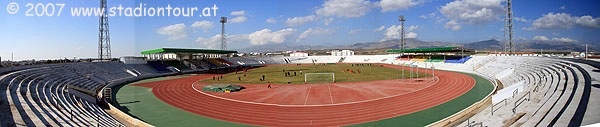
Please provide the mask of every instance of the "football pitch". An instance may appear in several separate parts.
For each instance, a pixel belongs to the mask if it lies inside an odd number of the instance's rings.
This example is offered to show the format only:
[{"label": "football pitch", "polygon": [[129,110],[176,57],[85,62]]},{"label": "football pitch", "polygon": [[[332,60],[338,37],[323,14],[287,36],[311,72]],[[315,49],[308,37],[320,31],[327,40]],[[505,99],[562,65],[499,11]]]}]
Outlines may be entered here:
[{"label": "football pitch", "polygon": [[[213,79],[211,78],[200,81],[206,83],[232,83],[255,84],[263,84],[268,82],[276,84],[297,84],[305,82],[305,73],[335,73],[335,82],[358,82],[365,81],[386,80],[390,80],[400,78],[400,79],[405,78],[407,79],[411,77],[411,71],[401,71],[402,67],[400,66],[400,71],[396,68],[383,67],[375,64],[318,64],[316,65],[287,65],[267,66],[253,69],[246,72],[242,71],[238,71],[238,73],[233,72],[232,74],[224,75],[222,79]],[[420,77],[418,78],[430,77],[430,74],[412,72],[412,78]],[[306,76],[310,78],[317,78],[328,81],[334,79],[329,75],[322,75],[318,77]],[[408,70],[408,67],[404,68]],[[289,72],[289,75],[285,75]],[[246,76],[243,76],[245,72]],[[263,74],[265,78],[263,79]]]}]

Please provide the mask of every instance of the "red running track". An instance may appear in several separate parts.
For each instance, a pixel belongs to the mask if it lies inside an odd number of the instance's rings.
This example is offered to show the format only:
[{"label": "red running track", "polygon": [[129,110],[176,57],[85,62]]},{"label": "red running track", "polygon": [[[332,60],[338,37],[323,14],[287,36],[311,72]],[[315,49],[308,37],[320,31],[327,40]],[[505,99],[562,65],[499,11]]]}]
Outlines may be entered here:
[{"label": "red running track", "polygon": [[[264,126],[336,126],[356,124],[384,119],[404,115],[426,109],[441,104],[457,97],[469,91],[475,84],[475,80],[467,75],[452,72],[440,71],[436,71],[436,74],[439,78],[439,82],[429,87],[416,91],[397,96],[364,102],[338,105],[316,106],[288,106],[266,105],[240,102],[221,99],[202,94],[192,88],[192,83],[199,80],[207,78],[212,78],[212,75],[203,75],[170,80],[136,84],[138,86],[151,87],[153,92],[158,98],[167,103],[180,109],[211,118],[232,122],[246,124]],[[389,67],[396,68],[396,66],[390,65],[383,65]],[[423,69],[418,72],[426,72]]]}]

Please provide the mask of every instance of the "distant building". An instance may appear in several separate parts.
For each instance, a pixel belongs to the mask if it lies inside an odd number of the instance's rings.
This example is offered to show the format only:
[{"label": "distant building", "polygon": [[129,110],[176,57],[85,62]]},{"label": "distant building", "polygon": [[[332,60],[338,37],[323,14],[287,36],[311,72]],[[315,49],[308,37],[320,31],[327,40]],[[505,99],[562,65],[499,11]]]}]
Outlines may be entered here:
[{"label": "distant building", "polygon": [[332,50],[331,52],[331,56],[354,56],[354,51],[350,50]]},{"label": "distant building", "polygon": [[125,64],[146,64],[147,62],[146,57],[140,57],[128,56],[124,56],[120,58],[120,61],[124,63]]},{"label": "distant building", "polygon": [[308,53],[304,52],[293,52],[295,53],[290,53],[290,56],[303,57],[308,56]]}]

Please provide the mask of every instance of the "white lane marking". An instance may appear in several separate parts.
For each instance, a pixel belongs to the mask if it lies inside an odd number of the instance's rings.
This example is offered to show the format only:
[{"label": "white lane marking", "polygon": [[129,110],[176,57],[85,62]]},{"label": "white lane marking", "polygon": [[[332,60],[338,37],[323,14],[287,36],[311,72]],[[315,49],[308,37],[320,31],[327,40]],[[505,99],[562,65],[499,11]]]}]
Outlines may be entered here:
[{"label": "white lane marking", "polygon": [[335,104],[333,102],[332,92],[331,94],[330,84],[327,84],[329,92],[331,103],[331,104]]},{"label": "white lane marking", "polygon": [[[342,105],[358,103],[373,101],[399,96],[411,93],[425,89],[437,84],[440,81],[438,80],[436,82],[431,85],[417,90],[405,93],[392,96],[390,96],[378,98],[366,100],[352,102],[340,103],[332,104],[312,105],[287,105],[275,104],[265,103],[253,102],[238,100],[221,97],[209,94],[201,91],[195,88],[194,86],[196,82],[192,83],[192,85],[191,85],[194,90],[202,94],[213,97],[221,99],[226,100],[237,102],[253,104],[268,105],[276,106],[291,107],[306,107],[325,106],[329,106]],[[436,76],[438,79],[439,79],[440,78]]]},{"label": "white lane marking", "polygon": [[307,93],[307,96],[306,96],[304,105],[308,104],[307,103],[308,97],[309,99],[310,92],[312,85],[309,85],[309,89]]}]

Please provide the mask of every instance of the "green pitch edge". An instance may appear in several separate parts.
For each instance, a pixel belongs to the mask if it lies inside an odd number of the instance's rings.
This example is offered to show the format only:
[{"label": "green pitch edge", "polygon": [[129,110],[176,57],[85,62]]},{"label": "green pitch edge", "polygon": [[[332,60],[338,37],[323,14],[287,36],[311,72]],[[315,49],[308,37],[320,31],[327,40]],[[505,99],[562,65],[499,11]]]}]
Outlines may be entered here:
[{"label": "green pitch edge", "polygon": [[155,96],[152,92],[152,88],[133,86],[130,84],[165,80],[188,77],[194,75],[184,75],[182,76],[177,76],[154,78],[135,82],[118,88],[114,88],[117,93],[115,95],[116,102],[119,103],[114,105],[119,108],[124,112],[130,114],[130,115],[157,127],[170,127],[174,126],[195,127],[201,126],[222,127],[226,126],[228,127],[251,126],[247,125],[229,122],[206,117],[185,111],[167,104]]}]

